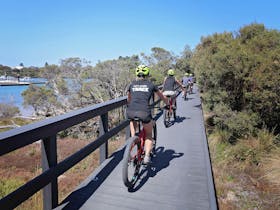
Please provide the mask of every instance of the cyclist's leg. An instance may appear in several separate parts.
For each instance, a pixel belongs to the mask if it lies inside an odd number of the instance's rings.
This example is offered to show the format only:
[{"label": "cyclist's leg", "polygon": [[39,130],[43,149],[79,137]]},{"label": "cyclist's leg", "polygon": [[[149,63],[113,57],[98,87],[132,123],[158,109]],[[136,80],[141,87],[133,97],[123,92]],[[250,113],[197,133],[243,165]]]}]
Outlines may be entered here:
[{"label": "cyclist's leg", "polygon": [[153,121],[152,116],[150,112],[148,112],[144,115],[143,116],[143,120],[142,122],[143,128],[145,131],[145,146],[144,150],[145,150],[144,164],[146,164],[150,163],[150,155],[153,148],[153,141],[152,137],[153,129]]},{"label": "cyclist's leg", "polygon": [[174,94],[170,97],[172,97],[172,105],[175,110],[176,108],[176,94],[174,90]]},{"label": "cyclist's leg", "polygon": [[187,90],[186,85],[183,85],[184,89],[183,94],[183,98],[185,98],[187,93]]},{"label": "cyclist's leg", "polygon": [[136,111],[132,110],[127,110],[127,117],[130,121],[130,130],[131,136],[135,136],[136,131],[138,123],[133,120],[135,117],[138,117]]},{"label": "cyclist's leg", "polygon": [[153,141],[152,136],[153,126],[153,122],[151,121],[148,123],[143,123],[143,126],[145,130],[146,135],[145,144],[145,155],[146,157],[150,157],[150,154],[153,148]]},{"label": "cyclist's leg", "polygon": [[136,131],[137,124],[138,123],[132,120],[130,122],[130,128],[131,136],[134,136]]}]

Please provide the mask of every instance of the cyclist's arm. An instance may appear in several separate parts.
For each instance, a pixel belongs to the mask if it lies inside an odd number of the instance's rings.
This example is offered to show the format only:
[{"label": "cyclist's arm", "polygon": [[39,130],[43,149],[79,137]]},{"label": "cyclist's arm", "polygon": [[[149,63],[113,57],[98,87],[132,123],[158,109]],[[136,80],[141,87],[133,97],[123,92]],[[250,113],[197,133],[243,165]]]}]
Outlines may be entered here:
[{"label": "cyclist's arm", "polygon": [[131,102],[131,93],[129,91],[127,92],[128,96],[127,100],[128,104]]},{"label": "cyclist's arm", "polygon": [[175,79],[176,83],[181,87],[182,91],[184,91],[184,88],[181,82],[177,79]]}]

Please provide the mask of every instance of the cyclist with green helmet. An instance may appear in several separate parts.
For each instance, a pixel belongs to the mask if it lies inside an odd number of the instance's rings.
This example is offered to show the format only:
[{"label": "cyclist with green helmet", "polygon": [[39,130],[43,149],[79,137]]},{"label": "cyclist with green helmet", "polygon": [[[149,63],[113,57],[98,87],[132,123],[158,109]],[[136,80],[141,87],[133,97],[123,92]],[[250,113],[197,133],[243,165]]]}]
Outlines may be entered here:
[{"label": "cyclist with green helmet", "polygon": [[136,123],[132,121],[136,117],[141,119],[146,133],[145,146],[145,151],[144,164],[148,164],[150,161],[150,154],[152,150],[153,144],[152,136],[153,122],[152,118],[151,107],[149,104],[151,97],[155,92],[167,105],[168,101],[167,99],[158,88],[158,87],[153,84],[148,78],[150,70],[147,66],[143,65],[139,65],[136,69],[136,73],[137,79],[130,84],[128,90],[128,99],[127,116],[130,121],[130,127],[131,135],[134,136],[135,134]]},{"label": "cyclist with green helmet", "polygon": [[185,101],[187,99],[187,97],[186,99],[187,93],[190,87],[190,77],[189,79],[190,74],[189,73],[185,73],[182,79],[182,82],[183,86],[185,89],[183,96],[184,99],[185,97]]},{"label": "cyclist with green helmet", "polygon": [[176,98],[176,94],[175,90],[177,86],[180,86],[183,92],[184,90],[184,88],[180,81],[173,75],[175,75],[175,71],[173,69],[169,69],[167,73],[169,75],[164,79],[163,86],[163,95],[172,97],[175,100],[171,100],[173,101],[173,106],[176,110],[175,104]]},{"label": "cyclist with green helmet", "polygon": [[189,78],[190,92],[192,95],[193,91],[194,78],[192,73],[189,74]]}]

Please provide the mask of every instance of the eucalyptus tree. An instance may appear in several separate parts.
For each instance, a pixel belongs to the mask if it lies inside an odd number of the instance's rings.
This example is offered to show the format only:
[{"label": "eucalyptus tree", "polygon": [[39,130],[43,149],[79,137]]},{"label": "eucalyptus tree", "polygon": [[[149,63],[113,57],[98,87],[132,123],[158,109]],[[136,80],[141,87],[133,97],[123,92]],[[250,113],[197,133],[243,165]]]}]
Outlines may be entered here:
[{"label": "eucalyptus tree", "polygon": [[84,96],[92,99],[97,102],[101,102],[105,101],[109,99],[117,98],[126,94],[126,89],[128,85],[132,80],[135,76],[134,74],[134,70],[139,63],[140,63],[139,58],[136,54],[132,56],[122,57],[121,56],[117,59],[104,61],[105,62],[98,62],[89,74],[90,79],[83,87],[85,95]]},{"label": "eucalyptus tree", "polygon": [[150,55],[146,55],[142,52],[141,55],[143,62],[151,68],[151,75],[153,79],[157,84],[161,84],[167,72],[170,68],[175,68],[176,64],[177,58],[172,52],[168,51],[163,48],[158,47],[155,47],[151,48],[152,53]]},{"label": "eucalyptus tree", "polygon": [[34,108],[36,116],[48,116],[52,115],[57,114],[57,107],[60,105],[57,99],[57,97],[52,89],[45,87],[47,86],[42,86],[30,85],[27,90],[26,90],[21,94],[24,98],[24,105],[30,105]]},{"label": "eucalyptus tree", "polygon": [[45,86],[30,86],[23,94],[25,104],[32,105],[38,115],[55,115],[67,112],[75,108],[82,107],[82,100],[80,100],[80,93],[85,73],[91,67],[88,67],[88,62],[79,58],[69,58],[61,60],[60,65],[45,65],[45,67],[41,69],[41,77],[45,78],[47,82]]},{"label": "eucalyptus tree", "polygon": [[191,68],[190,63],[192,56],[193,53],[189,45],[186,45],[183,51],[179,57],[177,58],[176,62],[175,69],[179,71],[182,76],[183,76],[183,74],[187,72],[187,73],[191,73],[192,72]]}]

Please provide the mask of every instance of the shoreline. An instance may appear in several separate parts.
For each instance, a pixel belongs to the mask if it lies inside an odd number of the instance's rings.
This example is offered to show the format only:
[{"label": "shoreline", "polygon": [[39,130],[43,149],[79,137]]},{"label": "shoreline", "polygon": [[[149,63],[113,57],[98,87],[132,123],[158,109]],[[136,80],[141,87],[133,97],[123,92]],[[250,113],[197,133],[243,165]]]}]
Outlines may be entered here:
[{"label": "shoreline", "polygon": [[0,86],[17,86],[24,85],[39,84],[45,84],[45,82],[27,82],[21,81],[7,80],[3,80],[1,81],[0,79]]}]

